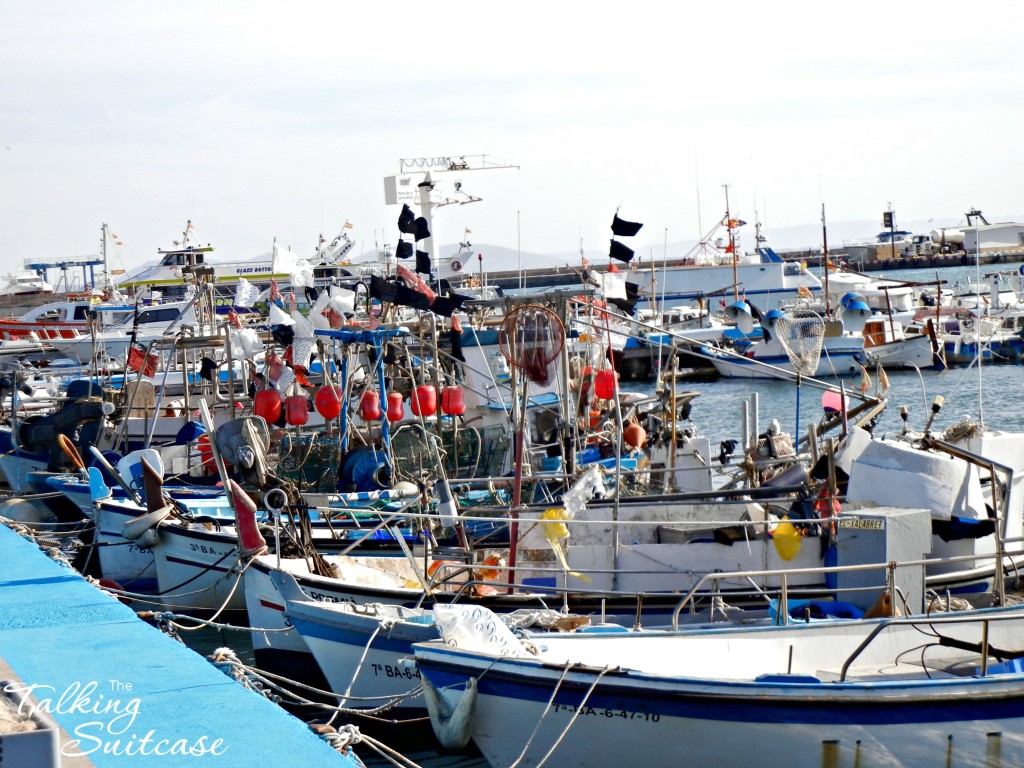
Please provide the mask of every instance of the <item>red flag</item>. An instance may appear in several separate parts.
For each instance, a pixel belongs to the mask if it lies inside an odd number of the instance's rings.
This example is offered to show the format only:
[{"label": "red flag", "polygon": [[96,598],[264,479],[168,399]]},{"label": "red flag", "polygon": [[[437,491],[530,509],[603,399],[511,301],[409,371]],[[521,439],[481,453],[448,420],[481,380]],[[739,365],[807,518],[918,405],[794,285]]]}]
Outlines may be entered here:
[{"label": "red flag", "polygon": [[461,321],[459,320],[458,316],[453,314],[451,318],[451,329],[456,332],[461,333],[463,329],[461,325]]},{"label": "red flag", "polygon": [[421,293],[428,297],[432,303],[436,297],[436,295],[419,275],[415,274],[400,264],[397,267],[397,272],[408,287]]},{"label": "red flag", "polygon": [[616,265],[612,264],[610,264],[608,270],[609,273],[618,273],[621,271]]},{"label": "red flag", "polygon": [[144,376],[151,377],[155,375],[159,357],[154,353],[147,354],[143,348],[136,346],[132,346],[129,350],[127,362],[128,368],[133,371],[137,372]]}]

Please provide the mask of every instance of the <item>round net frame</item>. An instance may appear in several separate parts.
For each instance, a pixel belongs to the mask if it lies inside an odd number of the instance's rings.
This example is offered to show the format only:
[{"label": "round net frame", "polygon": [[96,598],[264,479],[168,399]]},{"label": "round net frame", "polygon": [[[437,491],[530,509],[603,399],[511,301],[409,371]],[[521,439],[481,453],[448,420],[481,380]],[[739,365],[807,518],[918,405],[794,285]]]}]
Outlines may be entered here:
[{"label": "round net frame", "polygon": [[537,305],[524,305],[511,310],[504,319],[499,336],[499,346],[504,356],[511,365],[523,371],[530,381],[543,386],[550,382],[552,375],[551,364],[559,357],[565,342],[564,326],[556,314],[550,309]]},{"label": "round net frame", "polygon": [[822,351],[825,328],[825,323],[822,317],[816,314],[804,314],[798,315],[786,312],[775,322],[775,334],[785,350],[796,373],[801,376],[815,375],[818,367]]}]

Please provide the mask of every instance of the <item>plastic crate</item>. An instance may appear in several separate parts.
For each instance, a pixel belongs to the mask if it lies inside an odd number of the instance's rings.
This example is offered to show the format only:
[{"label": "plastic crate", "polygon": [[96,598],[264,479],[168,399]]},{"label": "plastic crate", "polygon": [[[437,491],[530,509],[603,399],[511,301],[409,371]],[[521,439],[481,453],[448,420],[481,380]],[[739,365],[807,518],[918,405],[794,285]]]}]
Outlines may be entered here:
[{"label": "plastic crate", "polygon": [[58,726],[47,712],[41,710],[36,699],[21,692],[22,684],[8,680],[0,680],[0,696],[12,705],[15,710],[27,714],[37,727],[31,731],[8,733],[0,732],[0,768],[59,768],[61,764]]}]

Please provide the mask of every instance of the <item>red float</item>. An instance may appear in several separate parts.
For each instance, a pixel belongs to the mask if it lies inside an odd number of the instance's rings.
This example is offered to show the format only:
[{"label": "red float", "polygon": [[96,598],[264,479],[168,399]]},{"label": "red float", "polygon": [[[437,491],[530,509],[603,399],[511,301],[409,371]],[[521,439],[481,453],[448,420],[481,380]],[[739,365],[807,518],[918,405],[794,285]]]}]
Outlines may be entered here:
[{"label": "red float", "polygon": [[300,426],[307,423],[309,414],[308,399],[305,395],[289,395],[284,402],[285,420],[287,424],[294,426]]},{"label": "red float", "polygon": [[380,420],[382,417],[379,394],[376,391],[368,390],[364,392],[360,401],[360,416],[365,421],[371,421]]},{"label": "red float", "polygon": [[448,415],[456,416],[460,416],[464,414],[466,409],[462,388],[458,386],[447,386],[443,388],[441,395],[441,407],[443,412]]},{"label": "red float", "polygon": [[594,386],[594,391],[596,396],[601,399],[612,399],[615,395],[617,383],[617,376],[616,372],[610,369],[605,369],[595,373]]},{"label": "red float", "polygon": [[234,480],[229,480],[236,518],[235,524],[238,537],[238,550],[245,557],[268,552],[266,542],[261,533],[256,518],[256,505]]},{"label": "red float", "polygon": [[281,395],[279,391],[272,389],[265,389],[255,394],[254,402],[254,413],[263,418],[270,424],[276,423],[280,419],[283,404]]},{"label": "red float", "polygon": [[342,392],[340,388],[336,386],[323,386],[317,392],[314,398],[314,406],[319,414],[328,421],[336,418],[340,415],[342,406],[341,397]]},{"label": "red float", "polygon": [[411,410],[414,415],[428,417],[433,415],[437,409],[437,393],[434,387],[429,385],[419,385],[413,388],[410,397]]},{"label": "red float", "polygon": [[387,419],[391,422],[397,422],[404,418],[404,412],[403,397],[401,393],[394,392],[387,395]]}]

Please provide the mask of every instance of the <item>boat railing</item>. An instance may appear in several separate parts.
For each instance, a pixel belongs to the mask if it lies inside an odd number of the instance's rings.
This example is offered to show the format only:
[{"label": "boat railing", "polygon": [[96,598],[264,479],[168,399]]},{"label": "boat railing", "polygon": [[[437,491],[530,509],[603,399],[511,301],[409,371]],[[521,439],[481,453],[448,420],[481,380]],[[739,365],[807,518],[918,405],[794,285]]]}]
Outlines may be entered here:
[{"label": "boat railing", "polygon": [[[755,577],[779,579],[779,620],[784,623],[788,622],[789,579],[797,575],[804,576],[812,574],[826,575],[833,574],[863,572],[885,569],[887,574],[887,588],[895,593],[895,573],[900,569],[924,568],[940,562],[944,564],[992,559],[1000,561],[1004,558],[1024,555],[1024,549],[1009,551],[1004,548],[1000,552],[944,557],[940,561],[933,558],[878,563],[786,569],[715,572],[702,575],[677,604],[672,615],[672,628],[678,629],[680,616],[687,606],[695,607],[695,596],[711,591],[717,592],[717,583],[728,580],[751,580]],[[997,569],[997,581],[1001,579]],[[709,590],[709,585],[713,585],[715,589]]]},{"label": "boat railing", "polygon": [[[902,591],[896,584],[896,572],[902,568],[924,568],[937,562],[934,558],[900,562],[895,561],[842,566],[706,573],[702,574],[672,612],[671,629],[679,630],[679,616],[688,604],[695,610],[697,598],[712,598],[712,610],[723,594],[716,586],[723,581],[748,582],[753,586],[749,594],[771,602],[777,594],[776,622],[789,624],[789,601],[794,593],[799,594],[807,585],[790,586],[790,577],[800,575],[884,571],[887,578],[878,587],[898,598],[909,615],[910,611]],[[436,560],[428,570],[426,589],[419,602],[429,600],[432,592],[438,589],[450,590],[454,602],[488,589],[501,593],[518,593],[525,597],[562,599],[564,609],[570,595],[580,595],[580,587],[530,584],[515,580],[515,573],[528,570],[535,576],[539,574],[566,575],[566,571],[560,567],[519,566],[470,562],[464,556],[461,560],[446,550],[443,557],[452,559]],[[663,593],[586,588],[586,593],[597,599],[636,598],[636,627],[639,627],[645,599],[665,598]],[[988,555],[970,555],[942,558],[942,563],[971,562],[997,557],[995,553]],[[830,594],[840,594],[847,591],[860,592],[873,587],[864,584],[853,587],[827,589]],[[758,586],[753,577],[778,580],[778,586]],[[587,569],[584,573],[596,576],[614,573],[614,569]],[[480,576],[480,570],[492,570],[504,575],[486,578]],[[1024,556],[1024,549],[1003,552],[1004,557]],[[814,595],[821,597],[821,586],[812,589]]]},{"label": "boat railing", "polygon": [[893,617],[882,619],[879,623],[847,658],[842,665],[838,682],[845,682],[852,663],[884,632],[898,626],[915,626],[926,624],[932,629],[937,626],[979,624],[981,636],[977,644],[959,639],[954,640],[946,638],[945,642],[966,650],[976,650],[980,657],[979,677],[986,677],[988,673],[988,663],[990,651],[996,652],[997,657],[1009,659],[1024,657],[1024,651],[1012,651],[991,647],[989,635],[990,625],[994,622],[1021,621],[1020,611],[1001,614],[996,612],[979,614],[936,616],[932,614],[924,616]]}]

